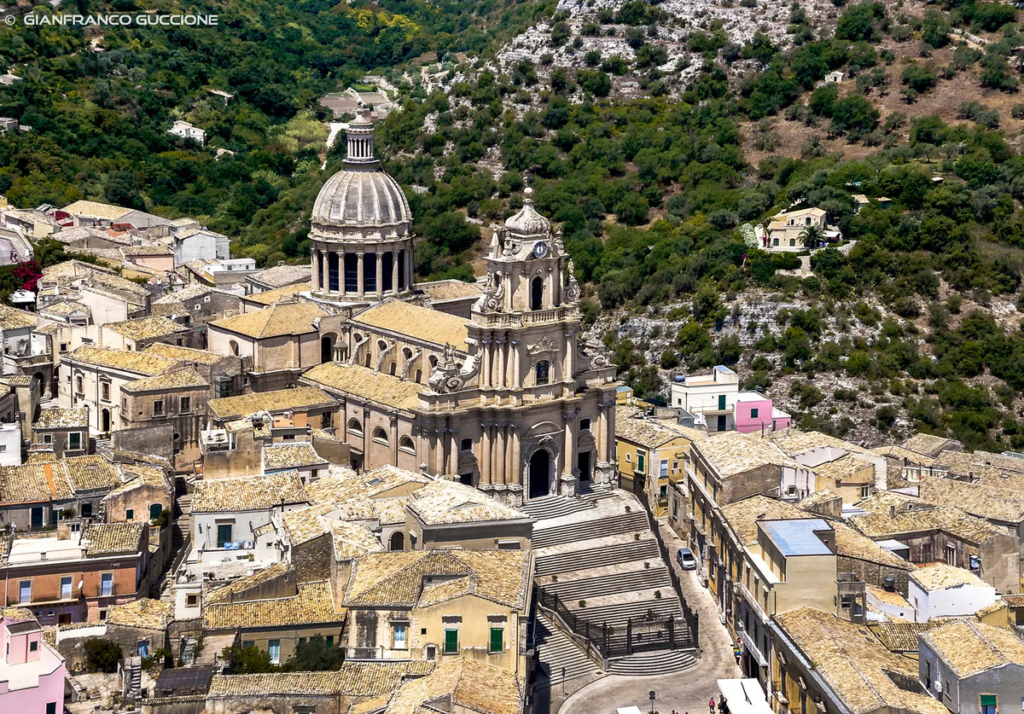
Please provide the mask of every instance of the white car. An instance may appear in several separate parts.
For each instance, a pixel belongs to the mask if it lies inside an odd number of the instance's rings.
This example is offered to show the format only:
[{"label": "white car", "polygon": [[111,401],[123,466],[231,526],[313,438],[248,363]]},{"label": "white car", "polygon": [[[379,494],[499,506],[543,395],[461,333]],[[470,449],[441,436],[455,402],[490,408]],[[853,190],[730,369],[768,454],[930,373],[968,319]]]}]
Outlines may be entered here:
[{"label": "white car", "polygon": [[691,550],[687,548],[680,548],[677,552],[677,561],[682,570],[697,570],[697,562]]}]

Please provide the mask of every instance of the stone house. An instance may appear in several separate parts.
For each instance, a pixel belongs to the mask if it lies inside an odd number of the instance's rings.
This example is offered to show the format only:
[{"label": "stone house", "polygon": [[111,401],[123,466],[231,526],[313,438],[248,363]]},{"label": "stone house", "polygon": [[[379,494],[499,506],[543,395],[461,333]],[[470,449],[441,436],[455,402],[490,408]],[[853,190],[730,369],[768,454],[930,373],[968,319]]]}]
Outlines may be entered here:
[{"label": "stone house", "polygon": [[100,512],[103,497],[122,483],[117,467],[102,456],[90,455],[51,461],[29,463],[17,466],[0,467],[0,525],[8,529],[12,524],[19,531],[39,530],[55,527],[60,519],[68,520],[92,518]]},{"label": "stone house", "polygon": [[0,579],[5,583],[6,601],[30,610],[44,625],[77,622],[95,622],[104,620],[110,607],[135,600],[140,593],[148,593],[150,585],[148,527],[143,523],[91,523],[75,533],[64,527],[52,532],[33,535],[5,535],[6,547],[0,562]]},{"label": "stone house", "polygon": [[1006,530],[974,517],[957,508],[931,504],[914,497],[892,491],[880,492],[857,504],[865,513],[850,516],[848,523],[874,541],[897,540],[909,547],[909,562],[917,564],[940,562],[971,571],[1002,593],[1020,593],[1020,546],[1017,537]]},{"label": "stone house", "polygon": [[359,659],[403,659],[445,661],[459,657],[497,666],[516,673],[526,673],[526,633],[532,584],[532,557],[527,551],[505,551],[443,550],[437,549],[407,553],[387,552],[364,555],[353,562],[343,603],[348,612],[344,641],[347,656]]},{"label": "stone house", "polygon": [[249,292],[256,294],[266,291],[270,291],[294,285],[309,284],[311,277],[311,269],[309,265],[289,265],[282,262],[275,266],[246,276],[246,282],[250,287]]},{"label": "stone house", "polygon": [[323,390],[315,387],[301,386],[297,388],[237,395],[225,398],[212,399],[208,405],[209,418],[212,426],[222,428],[228,423],[256,414],[265,413],[274,418],[288,416],[286,420],[291,426],[301,428],[307,427],[328,429],[335,426],[335,415],[338,406],[337,401]]},{"label": "stone house", "polygon": [[262,586],[255,595],[231,586],[208,593],[203,602],[202,617],[204,632],[236,631],[243,647],[254,646],[268,653],[273,664],[285,663],[293,656],[299,643],[317,635],[323,636],[329,648],[340,643],[346,614],[344,610],[336,608],[331,586],[327,581],[298,583],[293,573],[274,581],[276,591],[269,593]]},{"label": "stone house", "polygon": [[259,311],[281,302],[288,302],[296,298],[300,293],[309,292],[312,286],[308,281],[261,292],[251,293],[240,298],[240,314],[246,314]]},{"label": "stone house", "polygon": [[1024,643],[1007,629],[969,621],[951,623],[922,632],[918,637],[919,647],[919,678],[924,687],[951,711],[963,714],[994,714],[1001,707],[1014,707],[1017,702],[1024,701]]},{"label": "stone house", "polygon": [[248,358],[251,365],[248,370],[251,389],[257,393],[296,387],[301,373],[323,361],[320,333],[334,318],[320,306],[306,302],[279,303],[258,312],[212,321],[208,326],[209,347],[214,352]]},{"label": "stone house", "polygon": [[158,424],[170,424],[173,428],[173,441],[174,453],[180,454],[182,459],[192,461],[199,457],[200,433],[206,420],[206,407],[210,392],[210,383],[193,368],[182,365],[160,374],[142,378],[126,384],[121,388],[120,429],[129,429],[152,426]]},{"label": "stone house", "polygon": [[145,353],[173,360],[189,366],[197,372],[211,385],[209,399],[224,398],[244,393],[246,378],[243,362],[239,357],[220,354],[215,352],[157,342],[146,348]]},{"label": "stone house", "polygon": [[55,460],[70,457],[87,455],[89,446],[89,423],[88,406],[66,409],[52,407],[41,410],[38,417],[32,427],[32,439],[29,449],[30,453],[52,455]]},{"label": "stone house", "polygon": [[174,259],[174,266],[178,267],[190,262],[198,260],[227,260],[231,259],[230,250],[230,239],[225,235],[200,227],[190,227],[173,233],[170,243]]},{"label": "stone house", "polygon": [[139,522],[148,523],[159,517],[162,511],[174,512],[174,490],[172,482],[163,468],[144,464],[124,464],[119,466],[122,483],[103,497],[103,511],[105,519],[109,522]]},{"label": "stone house", "polygon": [[152,316],[113,323],[108,323],[102,326],[100,332],[101,346],[137,352],[154,343],[158,342],[199,349],[203,347],[203,333],[198,329],[189,327],[163,316]]},{"label": "stone house", "polygon": [[179,290],[167,294],[152,303],[153,314],[183,320],[184,324],[197,325],[204,325],[211,321],[237,314],[240,308],[240,297],[236,294],[200,283],[192,283]]},{"label": "stone house", "polygon": [[147,598],[143,598],[107,609],[105,639],[112,641],[120,646],[124,658],[135,657],[152,657],[160,650],[170,651],[171,644],[167,630],[174,619],[173,604]]},{"label": "stone house", "polygon": [[62,379],[58,391],[58,404],[61,408],[88,407],[90,428],[101,433],[108,433],[118,427],[121,421],[119,413],[122,408],[122,388],[129,383],[145,377],[152,377],[166,372],[177,365],[177,361],[152,354],[83,345],[63,356],[61,368]]}]

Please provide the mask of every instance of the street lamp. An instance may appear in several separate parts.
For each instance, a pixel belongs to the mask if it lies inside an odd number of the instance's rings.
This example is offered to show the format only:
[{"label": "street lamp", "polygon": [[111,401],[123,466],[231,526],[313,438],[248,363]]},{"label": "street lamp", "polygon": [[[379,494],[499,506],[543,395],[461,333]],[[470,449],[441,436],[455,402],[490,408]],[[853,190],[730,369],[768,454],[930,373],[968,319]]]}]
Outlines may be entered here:
[{"label": "street lamp", "polygon": [[655,714],[655,706],[656,692],[652,689],[649,693],[649,698],[651,703],[650,708],[650,714]]}]

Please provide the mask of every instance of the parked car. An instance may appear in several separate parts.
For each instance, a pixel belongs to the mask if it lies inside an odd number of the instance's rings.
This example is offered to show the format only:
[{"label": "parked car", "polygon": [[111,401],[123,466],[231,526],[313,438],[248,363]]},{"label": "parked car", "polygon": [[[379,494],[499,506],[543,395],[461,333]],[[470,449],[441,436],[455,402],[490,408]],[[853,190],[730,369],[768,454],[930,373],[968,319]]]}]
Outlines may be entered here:
[{"label": "parked car", "polygon": [[697,564],[696,560],[692,552],[689,548],[680,548],[677,553],[677,561],[680,567],[684,570],[696,570]]}]

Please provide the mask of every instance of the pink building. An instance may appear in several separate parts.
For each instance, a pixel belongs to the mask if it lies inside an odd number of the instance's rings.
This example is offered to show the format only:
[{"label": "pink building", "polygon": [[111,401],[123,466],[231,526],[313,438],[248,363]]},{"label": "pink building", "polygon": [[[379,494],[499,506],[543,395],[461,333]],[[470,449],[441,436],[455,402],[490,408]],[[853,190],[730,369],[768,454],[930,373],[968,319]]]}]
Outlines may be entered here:
[{"label": "pink building", "polygon": [[20,714],[62,714],[64,699],[66,669],[63,657],[43,640],[43,630],[28,611],[15,609],[0,610],[0,655],[0,712],[10,712]]},{"label": "pink building", "polygon": [[779,430],[791,427],[791,416],[784,411],[774,408],[772,400],[755,391],[741,391],[737,393],[734,408],[734,416],[735,430],[744,433],[759,431]]}]

